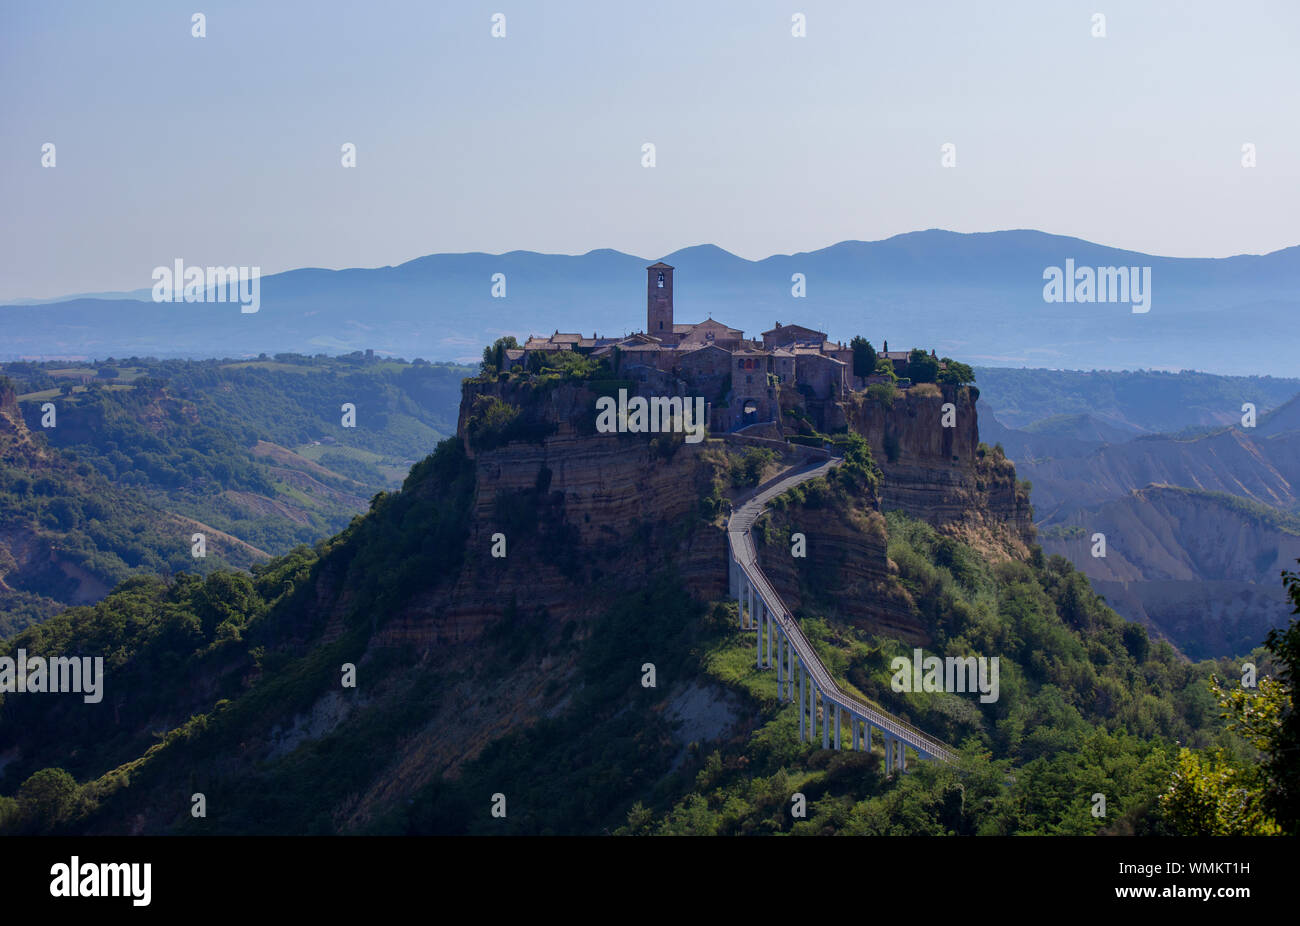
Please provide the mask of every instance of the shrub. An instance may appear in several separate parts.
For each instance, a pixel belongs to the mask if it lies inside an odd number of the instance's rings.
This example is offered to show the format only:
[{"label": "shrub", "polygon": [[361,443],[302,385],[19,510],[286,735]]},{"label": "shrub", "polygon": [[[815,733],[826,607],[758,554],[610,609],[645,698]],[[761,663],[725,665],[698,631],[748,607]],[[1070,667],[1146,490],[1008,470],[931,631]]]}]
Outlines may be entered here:
[{"label": "shrub", "polygon": [[880,404],[885,408],[891,408],[897,394],[897,389],[893,382],[879,383],[873,384],[867,387],[866,394],[868,398]]},{"label": "shrub", "polygon": [[758,484],[765,468],[776,459],[776,453],[772,449],[760,447],[747,447],[739,457],[733,458],[730,467],[730,477],[733,484],[738,487],[754,486]]}]

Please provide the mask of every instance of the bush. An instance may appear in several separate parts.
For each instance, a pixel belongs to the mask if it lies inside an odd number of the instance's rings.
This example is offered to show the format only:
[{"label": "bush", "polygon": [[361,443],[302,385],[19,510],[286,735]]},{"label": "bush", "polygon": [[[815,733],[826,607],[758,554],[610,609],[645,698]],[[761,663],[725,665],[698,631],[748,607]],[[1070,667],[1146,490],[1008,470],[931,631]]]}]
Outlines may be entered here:
[{"label": "bush", "polygon": [[940,362],[946,366],[938,374],[937,381],[942,384],[964,385],[975,382],[975,375],[971,367],[966,364],[955,361],[945,356]]},{"label": "bush", "polygon": [[878,383],[868,386],[866,390],[866,394],[869,399],[878,403],[885,408],[891,408],[897,394],[897,389],[893,382],[886,383]]},{"label": "bush", "polygon": [[922,349],[916,348],[910,352],[907,370],[908,377],[915,383],[935,383],[939,370],[939,361]]},{"label": "bush", "polygon": [[521,414],[521,409],[498,398],[480,395],[475,398],[472,412],[468,419],[466,428],[470,446],[477,451],[489,450],[508,442],[510,430]]},{"label": "bush", "polygon": [[494,449],[513,441],[540,441],[554,431],[554,426],[548,423],[530,421],[523,415],[520,407],[506,402],[495,396],[478,395],[474,400],[473,409],[466,423],[466,432],[471,448],[478,452]]},{"label": "bush", "polygon": [[772,449],[760,447],[747,447],[739,457],[733,458],[730,467],[730,477],[733,485],[737,487],[746,487],[758,485],[764,469],[776,459],[776,453]]}]

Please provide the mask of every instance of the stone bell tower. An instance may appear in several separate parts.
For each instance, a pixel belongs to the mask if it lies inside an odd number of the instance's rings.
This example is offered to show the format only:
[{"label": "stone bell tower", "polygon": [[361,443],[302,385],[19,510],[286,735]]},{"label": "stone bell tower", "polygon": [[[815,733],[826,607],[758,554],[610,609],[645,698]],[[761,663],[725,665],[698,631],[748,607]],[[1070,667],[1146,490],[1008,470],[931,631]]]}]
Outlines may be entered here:
[{"label": "stone bell tower", "polygon": [[646,333],[670,345],[676,342],[673,332],[673,267],[661,261],[648,267],[647,290],[647,324]]}]

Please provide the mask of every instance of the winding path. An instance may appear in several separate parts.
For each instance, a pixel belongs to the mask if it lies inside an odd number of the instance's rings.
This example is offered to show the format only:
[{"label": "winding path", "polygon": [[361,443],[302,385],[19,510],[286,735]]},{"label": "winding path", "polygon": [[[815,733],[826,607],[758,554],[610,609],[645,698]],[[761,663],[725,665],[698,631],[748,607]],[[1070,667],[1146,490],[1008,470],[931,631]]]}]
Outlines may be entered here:
[{"label": "winding path", "polygon": [[905,747],[911,747],[921,759],[932,758],[951,763],[957,756],[947,745],[899,719],[841,691],[760,567],[750,530],[770,500],[796,485],[825,474],[844,460],[827,455],[827,459],[790,473],[753,496],[732,514],[728,520],[730,589],[738,604],[742,628],[752,627],[756,634],[756,663],[759,668],[772,668],[775,645],[778,697],[793,702],[798,677],[801,740],[815,738],[819,716],[817,699],[820,695],[823,748],[829,748],[833,728],[834,748],[841,749],[841,714],[849,715],[849,748],[872,750],[873,728],[881,731],[887,769],[905,770]]}]

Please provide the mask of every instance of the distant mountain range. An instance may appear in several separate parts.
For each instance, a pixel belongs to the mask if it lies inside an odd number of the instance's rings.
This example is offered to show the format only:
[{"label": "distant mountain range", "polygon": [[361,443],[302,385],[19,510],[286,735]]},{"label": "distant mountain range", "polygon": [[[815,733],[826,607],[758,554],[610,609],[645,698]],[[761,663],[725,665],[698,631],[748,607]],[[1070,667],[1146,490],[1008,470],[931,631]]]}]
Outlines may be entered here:
[{"label": "distant mountain range", "polygon": [[[921,346],[982,366],[1029,366],[1077,369],[1200,369],[1221,373],[1291,375],[1300,343],[1293,320],[1300,309],[1300,246],[1260,256],[1201,259],[1156,257],[1031,230],[967,234],[930,229],[874,242],[846,241],[820,250],[750,261],[708,244],[662,256],[676,267],[676,315],[685,322],[715,316],[754,335],[779,321],[814,325],[840,341],[862,333],[879,348],[887,338],[895,348]],[[577,257],[529,252],[434,254],[393,267],[339,270],[299,269],[262,277],[259,312],[243,314],[231,303],[152,303],[148,290],[0,306],[0,357],[235,356],[284,351],[335,354],[365,348],[409,358],[470,360],[495,337],[564,330],[617,335],[644,327],[644,267],[655,259],[601,249]],[[1138,315],[1125,303],[1044,302],[1044,271],[1071,261],[1078,267],[1151,267],[1151,310]],[[806,298],[792,296],[792,276],[799,272],[806,279]],[[506,297],[492,298],[492,277],[505,273]],[[150,284],[152,267],[140,268],[141,283]]]}]

